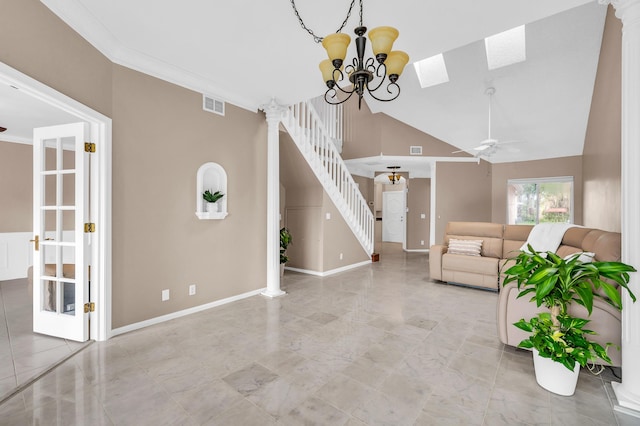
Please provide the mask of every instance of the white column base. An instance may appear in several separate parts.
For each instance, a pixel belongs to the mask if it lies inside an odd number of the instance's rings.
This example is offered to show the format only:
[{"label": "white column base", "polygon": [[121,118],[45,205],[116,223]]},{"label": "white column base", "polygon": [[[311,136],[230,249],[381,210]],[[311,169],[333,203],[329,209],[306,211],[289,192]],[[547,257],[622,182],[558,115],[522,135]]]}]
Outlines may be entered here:
[{"label": "white column base", "polygon": [[269,297],[270,298],[274,298],[282,296],[286,294],[287,293],[279,289],[275,289],[273,290],[268,288],[259,293],[263,296]]},{"label": "white column base", "polygon": [[612,387],[616,396],[617,402],[614,406],[614,410],[634,417],[640,418],[640,395],[636,395],[626,390],[623,384],[618,382],[611,382]]}]

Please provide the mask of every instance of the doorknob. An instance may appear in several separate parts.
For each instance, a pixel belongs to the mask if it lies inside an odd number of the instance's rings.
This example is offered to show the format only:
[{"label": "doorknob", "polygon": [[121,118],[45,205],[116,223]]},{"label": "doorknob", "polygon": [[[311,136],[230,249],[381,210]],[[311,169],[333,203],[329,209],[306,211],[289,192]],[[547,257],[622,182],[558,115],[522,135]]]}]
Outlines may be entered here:
[{"label": "doorknob", "polygon": [[39,251],[39,236],[37,235],[33,238],[35,239],[30,240],[30,242],[34,242],[35,243],[34,245],[35,251]]}]

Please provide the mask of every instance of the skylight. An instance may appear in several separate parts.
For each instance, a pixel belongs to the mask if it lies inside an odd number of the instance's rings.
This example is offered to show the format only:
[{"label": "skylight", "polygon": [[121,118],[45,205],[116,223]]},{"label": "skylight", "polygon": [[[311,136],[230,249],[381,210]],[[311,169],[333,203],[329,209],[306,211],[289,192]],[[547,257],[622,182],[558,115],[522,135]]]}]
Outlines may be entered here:
[{"label": "skylight", "polygon": [[488,66],[489,70],[493,70],[499,68],[520,62],[526,61],[525,34],[525,26],[523,25],[486,38],[485,43]]},{"label": "skylight", "polygon": [[449,78],[442,53],[434,56],[415,62],[414,65],[421,87],[425,88],[448,82]]}]

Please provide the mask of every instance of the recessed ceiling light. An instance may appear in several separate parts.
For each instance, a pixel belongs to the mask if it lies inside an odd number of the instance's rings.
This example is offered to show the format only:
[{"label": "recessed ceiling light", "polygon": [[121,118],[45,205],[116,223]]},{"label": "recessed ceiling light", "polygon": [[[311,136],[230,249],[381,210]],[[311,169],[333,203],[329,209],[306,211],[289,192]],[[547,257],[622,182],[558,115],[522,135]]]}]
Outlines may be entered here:
[{"label": "recessed ceiling light", "polygon": [[525,31],[525,26],[523,25],[486,38],[485,43],[488,66],[489,70],[493,70],[499,68],[526,60]]},{"label": "recessed ceiling light", "polygon": [[415,62],[414,65],[421,87],[424,88],[448,82],[449,78],[442,53],[434,56]]}]

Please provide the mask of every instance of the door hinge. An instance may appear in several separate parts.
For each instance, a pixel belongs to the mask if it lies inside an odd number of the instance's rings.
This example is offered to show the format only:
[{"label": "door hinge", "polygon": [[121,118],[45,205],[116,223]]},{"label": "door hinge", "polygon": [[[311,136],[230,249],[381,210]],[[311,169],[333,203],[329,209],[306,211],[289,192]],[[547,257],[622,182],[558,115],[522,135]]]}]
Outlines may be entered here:
[{"label": "door hinge", "polygon": [[94,312],[95,310],[95,304],[94,302],[84,303],[84,313]]},{"label": "door hinge", "polygon": [[95,232],[95,227],[96,229],[95,223],[85,223],[84,226],[84,232],[87,233],[91,233]]},{"label": "door hinge", "polygon": [[91,153],[95,153],[96,151],[96,147],[95,143],[85,142],[84,147],[85,152]]}]

